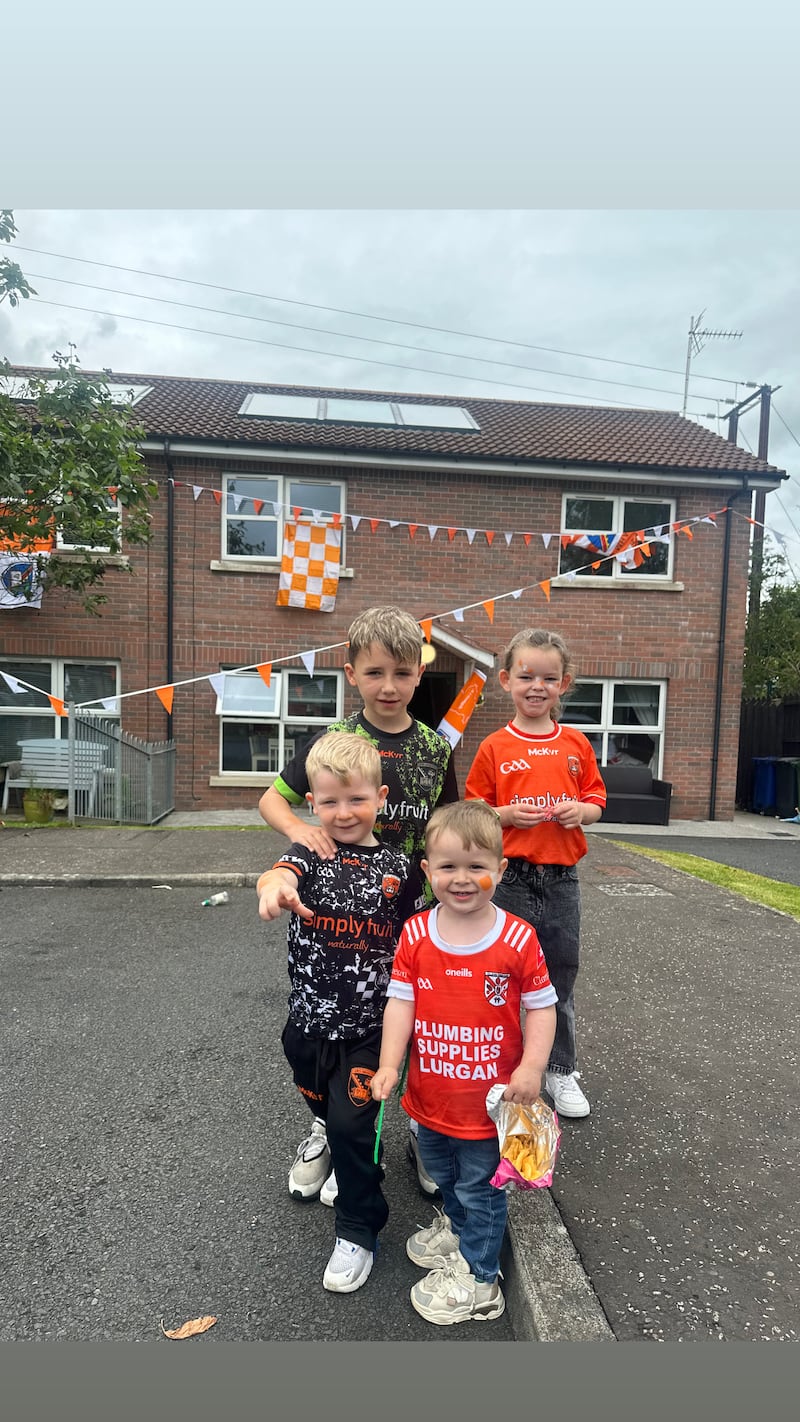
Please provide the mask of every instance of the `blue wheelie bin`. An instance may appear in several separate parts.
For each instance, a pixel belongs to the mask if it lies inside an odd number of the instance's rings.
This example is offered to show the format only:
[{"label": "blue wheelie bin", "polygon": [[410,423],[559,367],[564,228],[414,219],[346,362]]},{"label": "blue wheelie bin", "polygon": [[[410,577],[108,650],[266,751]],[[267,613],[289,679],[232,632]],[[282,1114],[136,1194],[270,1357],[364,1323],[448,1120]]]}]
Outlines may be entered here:
[{"label": "blue wheelie bin", "polygon": [[754,773],[752,800],[752,806],[753,812],[761,814],[776,814],[776,769],[777,757],[756,757],[753,759]]}]

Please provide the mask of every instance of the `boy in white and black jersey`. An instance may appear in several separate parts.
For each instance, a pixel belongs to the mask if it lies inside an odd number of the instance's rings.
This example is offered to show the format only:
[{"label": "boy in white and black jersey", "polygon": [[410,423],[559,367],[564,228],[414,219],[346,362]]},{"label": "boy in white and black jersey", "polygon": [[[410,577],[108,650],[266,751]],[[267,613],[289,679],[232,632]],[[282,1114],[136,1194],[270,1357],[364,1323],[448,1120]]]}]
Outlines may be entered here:
[{"label": "boy in white and black jersey", "polygon": [[317,740],[308,753],[309,800],[337,850],[326,858],[301,843],[294,843],[257,882],[260,916],[268,921],[290,911],[287,935],[290,982],[289,1015],[281,1040],[297,1086],[315,1117],[310,1136],[301,1144],[311,1152],[325,1139],[339,1188],[334,1201],[336,1244],[322,1278],[325,1289],[349,1293],[364,1284],[372,1268],[378,1233],[385,1224],[389,1213],[381,1188],[383,1169],[373,1161],[377,1107],[370,1086],[379,1058],[382,1016],[395,946],[403,923],[418,903],[407,855],[379,843],[373,832],[376,816],[386,797],[379,752],[363,738],[337,731]]}]

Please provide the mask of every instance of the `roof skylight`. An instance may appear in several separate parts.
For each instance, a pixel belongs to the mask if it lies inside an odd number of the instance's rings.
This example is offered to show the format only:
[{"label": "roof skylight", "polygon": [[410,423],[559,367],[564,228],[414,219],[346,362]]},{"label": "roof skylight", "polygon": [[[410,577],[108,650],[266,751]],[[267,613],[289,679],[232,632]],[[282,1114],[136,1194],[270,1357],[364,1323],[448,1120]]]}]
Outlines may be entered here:
[{"label": "roof skylight", "polygon": [[356,397],[323,397],[286,395],[267,392],[254,392],[246,396],[238,412],[241,417],[293,420],[312,422],[431,429],[479,431],[480,427],[468,411],[459,406],[420,404],[408,402],[360,399]]}]

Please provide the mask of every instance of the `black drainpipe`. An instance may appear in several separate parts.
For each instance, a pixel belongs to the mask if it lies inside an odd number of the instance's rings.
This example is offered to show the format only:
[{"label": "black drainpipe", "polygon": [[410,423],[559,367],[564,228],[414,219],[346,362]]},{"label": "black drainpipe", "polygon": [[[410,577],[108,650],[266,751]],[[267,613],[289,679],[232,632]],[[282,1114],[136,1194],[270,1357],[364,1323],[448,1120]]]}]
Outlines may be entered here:
[{"label": "black drainpipe", "polygon": [[746,479],[741,490],[729,497],[725,523],[718,645],[711,771],[708,820],[714,821],[716,810],[718,757],[721,734],[721,719],[727,614],[732,513],[732,506],[740,495],[748,492]]},{"label": "black drainpipe", "polygon": [[[169,450],[169,441],[164,439],[164,452],[168,478],[167,483],[167,576],[166,599],[166,684],[173,685],[174,644],[174,470]],[[167,721],[167,739],[172,739],[172,713],[169,713]]]}]

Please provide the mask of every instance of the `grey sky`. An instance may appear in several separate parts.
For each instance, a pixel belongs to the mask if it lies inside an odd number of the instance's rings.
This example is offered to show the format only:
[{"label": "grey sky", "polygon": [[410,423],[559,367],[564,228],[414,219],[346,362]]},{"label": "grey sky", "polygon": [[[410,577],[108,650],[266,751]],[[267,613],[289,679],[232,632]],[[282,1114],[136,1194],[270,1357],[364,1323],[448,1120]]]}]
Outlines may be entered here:
[{"label": "grey sky", "polygon": [[[692,362],[690,416],[716,429],[707,416],[750,394],[737,380],[777,385],[770,434],[770,460],[793,475],[793,481],[767,500],[767,523],[786,535],[789,557],[800,572],[800,445],[800,376],[799,211],[394,211],[388,210],[16,211],[19,261],[39,296],[14,311],[0,307],[0,352],[16,363],[49,364],[52,352],[75,342],[82,365],[146,374],[169,374],[580,403],[621,403],[681,410],[689,318],[705,309],[704,328],[743,332],[741,340],[710,340]],[[258,293],[501,338],[501,345],[216,291],[66,260],[69,255]],[[321,334],[141,299],[156,296],[201,307],[324,328]],[[122,319],[125,314],[251,338],[251,343]],[[742,417],[741,442],[755,449],[758,435],[756,410]],[[55,277],[141,294],[131,297],[66,285]],[[513,346],[515,341],[607,359],[591,360]],[[57,309],[45,299],[122,316]],[[674,375],[608,361],[668,367]],[[387,342],[377,346],[352,339],[357,333]],[[23,248],[39,248],[62,256],[41,256]],[[530,368],[509,370],[499,360]],[[398,349],[391,340],[422,349]]]}]

